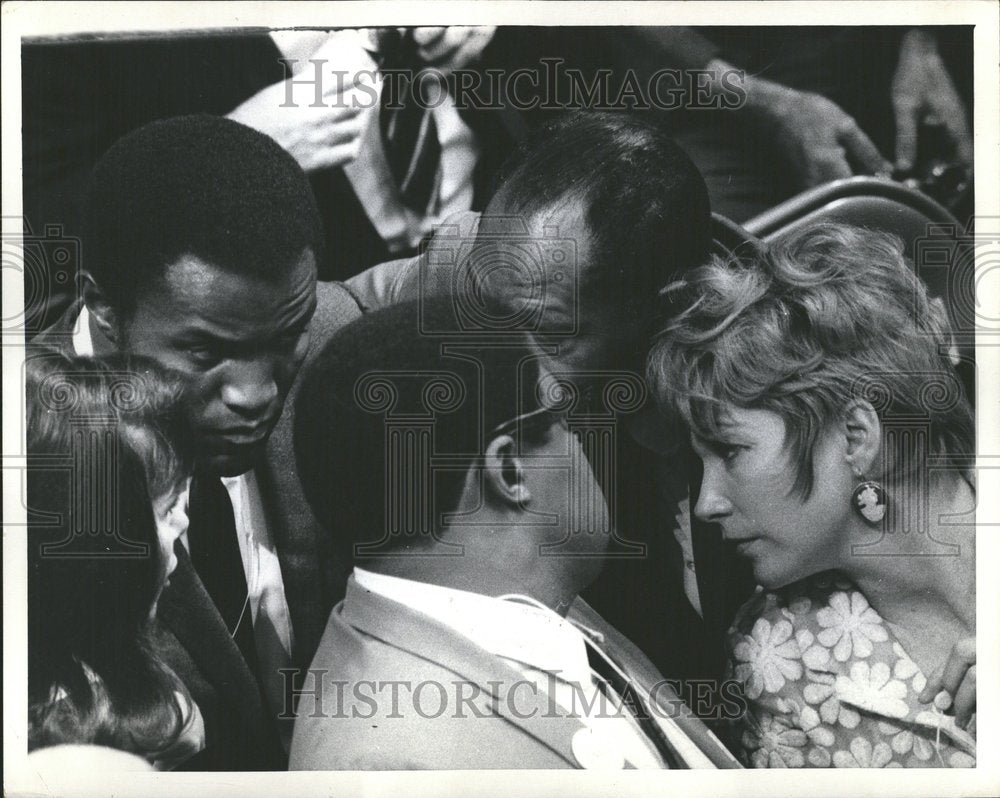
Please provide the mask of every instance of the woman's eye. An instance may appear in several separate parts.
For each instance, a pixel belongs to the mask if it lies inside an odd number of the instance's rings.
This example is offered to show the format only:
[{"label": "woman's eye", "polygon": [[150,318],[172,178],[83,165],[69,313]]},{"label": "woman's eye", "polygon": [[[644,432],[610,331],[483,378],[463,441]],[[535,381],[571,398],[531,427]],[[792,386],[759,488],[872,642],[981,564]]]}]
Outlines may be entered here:
[{"label": "woman's eye", "polygon": [[716,455],[726,462],[732,462],[736,458],[743,447],[738,445],[720,443],[715,446]]}]

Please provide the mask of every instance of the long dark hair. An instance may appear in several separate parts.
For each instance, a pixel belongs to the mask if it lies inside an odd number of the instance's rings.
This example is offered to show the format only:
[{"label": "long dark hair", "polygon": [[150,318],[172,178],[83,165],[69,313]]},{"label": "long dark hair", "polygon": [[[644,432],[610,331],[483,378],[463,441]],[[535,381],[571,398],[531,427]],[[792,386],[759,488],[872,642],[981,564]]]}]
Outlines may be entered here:
[{"label": "long dark hair", "polygon": [[193,468],[184,433],[181,384],[146,359],[103,360],[46,353],[31,357],[26,366],[28,471],[28,579],[29,749],[64,743],[94,743],[151,756],[172,746],[184,728],[186,692],[178,679],[154,654],[151,643],[153,606],[163,586],[166,565],[159,546],[153,502],[179,494]]}]

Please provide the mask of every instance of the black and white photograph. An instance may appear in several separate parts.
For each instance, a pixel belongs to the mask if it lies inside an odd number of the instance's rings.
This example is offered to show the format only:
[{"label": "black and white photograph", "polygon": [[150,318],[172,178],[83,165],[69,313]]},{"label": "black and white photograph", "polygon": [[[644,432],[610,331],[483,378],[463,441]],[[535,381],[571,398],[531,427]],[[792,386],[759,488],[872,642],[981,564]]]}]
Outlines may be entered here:
[{"label": "black and white photograph", "polygon": [[3,189],[4,793],[14,796],[435,795],[996,795],[999,791],[1000,636],[997,632],[1000,336],[1000,8],[994,2],[535,2],[3,2]]}]

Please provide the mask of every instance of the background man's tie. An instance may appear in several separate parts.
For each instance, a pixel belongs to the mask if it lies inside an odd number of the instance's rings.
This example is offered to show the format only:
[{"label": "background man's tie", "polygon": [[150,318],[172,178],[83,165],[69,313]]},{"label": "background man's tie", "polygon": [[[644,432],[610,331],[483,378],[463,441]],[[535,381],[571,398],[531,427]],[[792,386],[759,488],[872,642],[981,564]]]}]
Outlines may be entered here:
[{"label": "background man's tie", "polygon": [[441,155],[441,147],[432,109],[427,107],[446,88],[436,73],[421,72],[423,64],[416,56],[416,48],[408,34],[402,36],[394,29],[385,29],[379,32],[379,54],[385,80],[382,90],[379,120],[382,143],[403,204],[417,213],[426,214],[436,193]]}]

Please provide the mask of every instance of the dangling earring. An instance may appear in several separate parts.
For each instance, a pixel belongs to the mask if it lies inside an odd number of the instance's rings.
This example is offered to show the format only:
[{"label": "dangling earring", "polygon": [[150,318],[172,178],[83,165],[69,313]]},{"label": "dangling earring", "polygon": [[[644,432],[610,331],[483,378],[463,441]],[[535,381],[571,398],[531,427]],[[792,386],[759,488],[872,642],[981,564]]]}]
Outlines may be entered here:
[{"label": "dangling earring", "polygon": [[865,479],[860,471],[855,470],[855,476],[862,480],[856,487],[852,494],[852,507],[869,525],[877,525],[881,523],[886,513],[888,502],[886,492],[880,483]]}]

